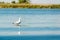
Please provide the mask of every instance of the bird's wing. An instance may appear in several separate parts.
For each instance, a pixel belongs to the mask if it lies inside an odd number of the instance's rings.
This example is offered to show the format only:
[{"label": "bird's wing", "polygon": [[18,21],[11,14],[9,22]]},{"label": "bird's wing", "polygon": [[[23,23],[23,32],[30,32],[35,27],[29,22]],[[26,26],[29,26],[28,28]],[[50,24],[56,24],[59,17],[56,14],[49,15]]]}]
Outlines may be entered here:
[{"label": "bird's wing", "polygon": [[19,21],[14,22],[17,23],[19,23]]}]

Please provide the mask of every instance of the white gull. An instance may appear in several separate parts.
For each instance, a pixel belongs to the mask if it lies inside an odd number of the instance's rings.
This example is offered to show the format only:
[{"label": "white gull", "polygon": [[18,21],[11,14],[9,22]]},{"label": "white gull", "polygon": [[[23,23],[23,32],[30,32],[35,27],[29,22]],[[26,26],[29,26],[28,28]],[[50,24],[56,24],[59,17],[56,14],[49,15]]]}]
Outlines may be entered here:
[{"label": "white gull", "polygon": [[12,24],[16,24],[14,25],[19,26],[21,22],[21,18],[18,19],[18,20],[12,23]]}]

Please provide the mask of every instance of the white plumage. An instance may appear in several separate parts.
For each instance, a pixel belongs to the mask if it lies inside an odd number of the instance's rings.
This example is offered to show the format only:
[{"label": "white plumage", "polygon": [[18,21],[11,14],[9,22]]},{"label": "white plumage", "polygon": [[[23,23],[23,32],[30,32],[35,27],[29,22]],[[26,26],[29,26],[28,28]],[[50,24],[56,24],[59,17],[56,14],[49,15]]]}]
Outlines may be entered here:
[{"label": "white plumage", "polygon": [[12,23],[14,24],[18,26],[19,26],[19,25],[21,22],[21,18],[18,18],[20,19]]}]

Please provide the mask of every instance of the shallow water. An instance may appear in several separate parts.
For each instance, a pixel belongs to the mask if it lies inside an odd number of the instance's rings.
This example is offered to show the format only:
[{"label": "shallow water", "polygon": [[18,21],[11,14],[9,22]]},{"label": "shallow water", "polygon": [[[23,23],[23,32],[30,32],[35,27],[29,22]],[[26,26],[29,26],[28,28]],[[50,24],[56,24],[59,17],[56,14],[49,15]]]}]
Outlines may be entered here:
[{"label": "shallow water", "polygon": [[[22,36],[36,36],[37,38],[39,39],[39,37],[37,37],[38,35],[60,35],[60,9],[18,9],[17,7],[16,9],[7,9],[7,8],[4,9],[4,8],[3,9],[0,9],[0,36],[21,36],[18,40],[21,40],[21,38]],[[13,25],[12,22],[14,22],[14,21],[18,20],[19,17],[21,18],[21,25],[19,26]],[[25,37],[23,37],[23,39],[22,40],[25,40]],[[18,33],[20,31],[20,35]],[[26,39],[27,40],[30,39],[30,37],[28,39]],[[51,38],[48,38],[48,39],[51,39]],[[32,38],[31,40],[33,40]],[[35,38],[35,37],[32,37]],[[20,28],[19,28],[20,27]],[[36,35],[37,35],[37,36]],[[43,36],[44,37],[44,36]],[[54,36],[53,37],[54,37]],[[26,38],[27,38],[27,37]],[[46,38],[47,39],[47,38]],[[53,38],[54,39],[54,38]],[[59,38],[58,39],[59,39]]]},{"label": "shallow water", "polygon": [[20,36],[0,36],[0,40],[21,40]]},{"label": "shallow water", "polygon": [[46,35],[42,36],[21,36],[21,40],[60,40],[60,35],[56,36],[58,35],[53,36],[55,35],[51,35],[47,36],[49,35],[45,36]]}]

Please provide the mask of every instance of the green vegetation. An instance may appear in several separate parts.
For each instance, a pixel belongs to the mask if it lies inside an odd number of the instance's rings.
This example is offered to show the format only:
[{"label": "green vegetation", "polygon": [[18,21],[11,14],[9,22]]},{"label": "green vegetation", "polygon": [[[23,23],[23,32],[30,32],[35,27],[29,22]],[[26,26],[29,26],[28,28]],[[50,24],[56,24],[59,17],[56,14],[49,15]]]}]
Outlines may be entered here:
[{"label": "green vegetation", "polygon": [[59,8],[60,10],[60,4],[47,4],[49,5],[44,4],[46,5],[40,4],[36,5],[38,4],[34,4],[28,3],[31,1],[27,0],[19,0],[19,3],[17,3],[14,1],[13,1],[10,3],[8,3],[0,2],[0,8],[49,8],[50,9],[55,8]]},{"label": "green vegetation", "polygon": [[15,1],[10,2],[13,3],[15,4]]},{"label": "green vegetation", "polygon": [[30,0],[19,0],[19,3],[30,3],[28,1]]}]

